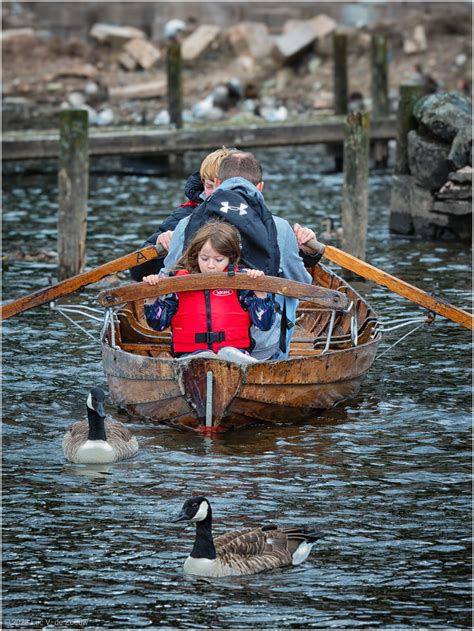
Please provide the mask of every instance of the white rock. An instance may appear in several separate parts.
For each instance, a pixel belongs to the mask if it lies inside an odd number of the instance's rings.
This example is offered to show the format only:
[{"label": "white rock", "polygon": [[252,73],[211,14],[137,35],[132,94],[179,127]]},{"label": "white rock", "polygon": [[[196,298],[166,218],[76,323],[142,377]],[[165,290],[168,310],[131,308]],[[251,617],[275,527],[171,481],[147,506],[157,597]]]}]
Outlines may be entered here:
[{"label": "white rock", "polygon": [[91,96],[97,94],[99,90],[99,87],[97,83],[90,81],[88,82],[87,82],[84,88],[84,92],[89,96]]},{"label": "white rock", "polygon": [[154,117],[153,122],[154,125],[166,125],[170,124],[170,116],[168,110],[162,110]]},{"label": "white rock", "polygon": [[266,121],[271,122],[281,122],[286,120],[288,116],[288,109],[284,106],[279,106],[278,108],[266,107],[262,107],[260,110],[260,114]]},{"label": "white rock", "polygon": [[106,126],[112,124],[114,120],[114,111],[110,108],[106,108],[97,113],[95,124],[99,126]]},{"label": "white rock", "polygon": [[204,99],[198,102],[193,106],[192,111],[192,115],[194,119],[205,120],[211,121],[220,120],[224,117],[224,113],[222,109],[214,106],[213,95],[211,94]]},{"label": "white rock", "polygon": [[174,37],[180,33],[186,30],[186,26],[185,22],[179,19],[172,19],[165,24],[164,29],[164,34],[165,38],[170,39]]},{"label": "white rock", "polygon": [[70,105],[74,108],[78,108],[82,107],[85,103],[85,95],[79,92],[72,92],[68,95],[67,99]]}]

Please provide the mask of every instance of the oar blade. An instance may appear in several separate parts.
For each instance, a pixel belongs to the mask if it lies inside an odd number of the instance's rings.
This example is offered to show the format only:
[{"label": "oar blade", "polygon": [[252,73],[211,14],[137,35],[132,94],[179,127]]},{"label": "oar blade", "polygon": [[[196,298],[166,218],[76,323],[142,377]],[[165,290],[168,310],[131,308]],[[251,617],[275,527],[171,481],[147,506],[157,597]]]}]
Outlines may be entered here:
[{"label": "oar blade", "polygon": [[42,289],[13,301],[2,306],[0,316],[2,321],[30,309],[47,303],[69,294],[92,283],[97,282],[109,275],[123,271],[157,257],[158,253],[155,246],[148,246],[93,269],[62,281],[49,287]]}]

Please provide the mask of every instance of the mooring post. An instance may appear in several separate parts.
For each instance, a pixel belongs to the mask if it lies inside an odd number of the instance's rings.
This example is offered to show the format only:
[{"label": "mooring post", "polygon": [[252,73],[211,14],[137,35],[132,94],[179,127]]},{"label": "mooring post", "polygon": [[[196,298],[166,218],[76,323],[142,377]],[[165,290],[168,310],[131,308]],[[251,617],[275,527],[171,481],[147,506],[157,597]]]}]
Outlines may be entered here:
[{"label": "mooring post", "polygon": [[401,85],[400,90],[397,116],[396,149],[395,166],[391,193],[389,226],[391,230],[401,234],[412,234],[414,230],[412,211],[413,202],[412,193],[413,187],[410,172],[408,153],[408,138],[409,132],[418,126],[413,115],[413,110],[416,102],[421,96],[421,85]]},{"label": "mooring post", "polygon": [[354,112],[347,116],[345,131],[344,154],[344,177],[342,211],[342,227],[343,231],[342,244],[342,249],[356,257],[364,260],[366,253],[366,238],[368,222],[368,192],[370,113]]},{"label": "mooring post", "polygon": [[84,270],[87,221],[87,206],[89,179],[89,150],[88,127],[88,113],[84,110],[65,110],[60,113],[60,142],[58,179],[59,197],[58,220],[58,276],[60,281],[80,273]]},{"label": "mooring post", "polygon": [[[167,85],[168,105],[170,121],[177,129],[181,129],[183,125],[182,118],[182,68],[181,45],[179,41],[173,39],[168,46],[166,58],[167,70]],[[177,177],[181,177],[184,171],[183,158],[183,153],[169,154],[170,175]]]},{"label": "mooring post", "polygon": [[397,118],[396,155],[394,173],[400,175],[406,175],[410,173],[408,159],[408,132],[416,128],[416,121],[413,116],[413,109],[416,102],[421,96],[421,85],[400,85],[400,91]]},{"label": "mooring post", "polygon": [[[335,33],[333,37],[333,50],[334,58],[333,75],[334,97],[334,113],[341,116],[348,114],[348,90],[347,67],[347,35],[344,33]],[[343,164],[343,145],[334,147],[332,151],[335,161],[335,167],[336,171],[341,171]]]},{"label": "mooring post", "polygon": [[[371,87],[373,118],[387,117],[389,113],[388,81],[388,67],[387,44],[385,35],[373,34],[371,40],[371,53],[372,83]],[[377,141],[374,145],[374,159],[376,167],[386,168],[388,160],[388,143],[384,141]]]}]

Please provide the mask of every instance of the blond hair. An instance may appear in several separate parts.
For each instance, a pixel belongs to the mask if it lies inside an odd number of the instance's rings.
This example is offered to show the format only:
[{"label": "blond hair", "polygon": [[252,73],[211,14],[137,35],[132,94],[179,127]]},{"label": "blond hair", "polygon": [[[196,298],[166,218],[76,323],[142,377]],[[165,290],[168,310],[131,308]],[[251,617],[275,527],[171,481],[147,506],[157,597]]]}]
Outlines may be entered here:
[{"label": "blond hair", "polygon": [[221,162],[225,157],[239,151],[235,148],[229,149],[224,146],[223,147],[207,155],[202,162],[200,169],[200,176],[203,183],[207,180],[213,181],[217,178]]}]

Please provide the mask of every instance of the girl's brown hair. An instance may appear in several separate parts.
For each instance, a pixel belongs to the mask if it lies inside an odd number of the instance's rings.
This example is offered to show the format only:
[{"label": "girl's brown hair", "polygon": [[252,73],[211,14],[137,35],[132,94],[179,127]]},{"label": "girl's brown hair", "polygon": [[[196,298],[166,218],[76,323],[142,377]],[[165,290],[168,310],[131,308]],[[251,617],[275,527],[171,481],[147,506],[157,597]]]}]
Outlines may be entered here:
[{"label": "girl's brown hair", "polygon": [[179,260],[174,269],[185,269],[191,273],[200,273],[198,258],[199,253],[207,241],[209,241],[213,249],[223,256],[228,257],[230,264],[238,265],[240,255],[240,236],[238,230],[233,226],[224,222],[213,221],[207,223],[199,229]]}]

